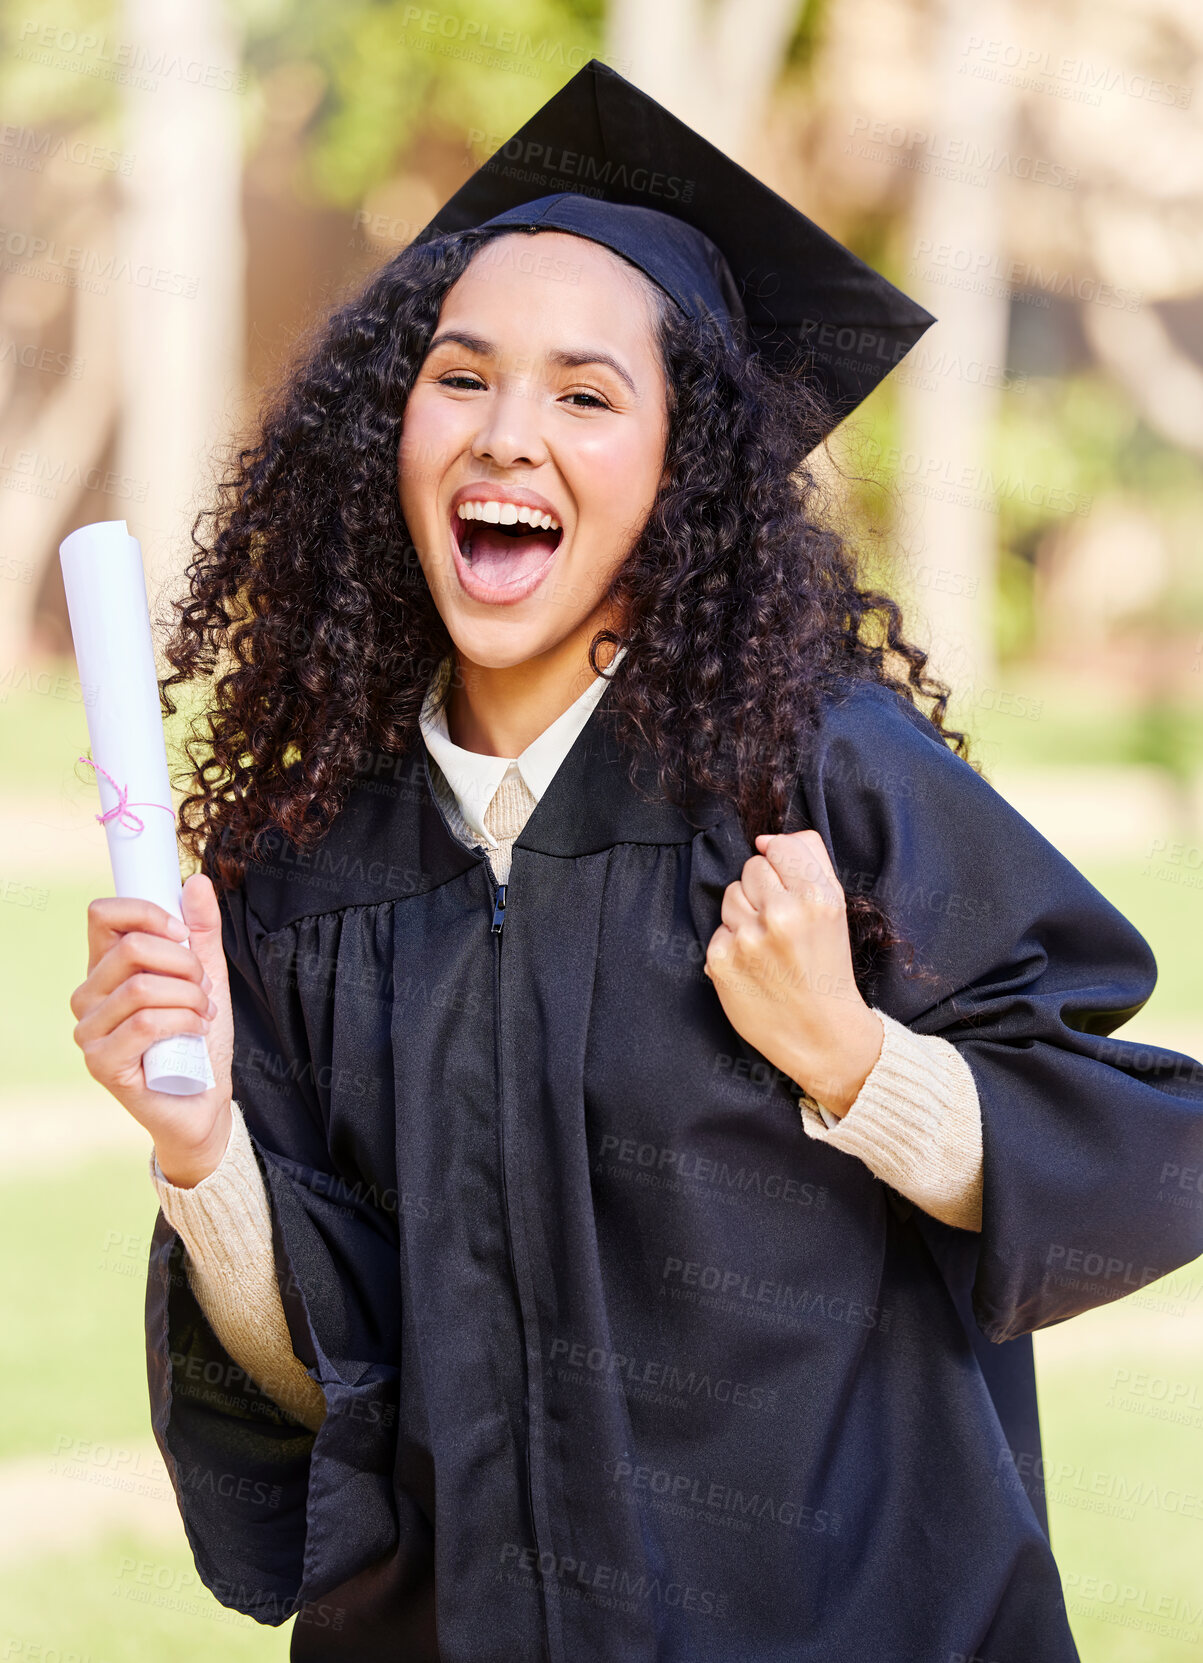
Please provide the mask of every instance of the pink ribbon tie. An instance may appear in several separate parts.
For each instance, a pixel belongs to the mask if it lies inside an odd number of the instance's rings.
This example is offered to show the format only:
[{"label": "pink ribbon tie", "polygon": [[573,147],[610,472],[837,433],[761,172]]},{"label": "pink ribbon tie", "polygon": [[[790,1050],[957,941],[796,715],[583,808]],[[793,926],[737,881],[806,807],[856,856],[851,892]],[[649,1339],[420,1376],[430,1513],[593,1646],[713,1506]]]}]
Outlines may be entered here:
[{"label": "pink ribbon tie", "polygon": [[[77,758],[105,776],[118,794],[118,802],[106,812],[96,814],[95,818],[102,824],[115,817],[128,828],[140,833],[144,828],[144,821],[133,812],[128,802],[128,787],[120,786],[107,769],[82,754]],[[149,802],[140,802],[137,806],[154,806],[162,808],[172,815],[174,821],[175,812],[173,806]]]}]

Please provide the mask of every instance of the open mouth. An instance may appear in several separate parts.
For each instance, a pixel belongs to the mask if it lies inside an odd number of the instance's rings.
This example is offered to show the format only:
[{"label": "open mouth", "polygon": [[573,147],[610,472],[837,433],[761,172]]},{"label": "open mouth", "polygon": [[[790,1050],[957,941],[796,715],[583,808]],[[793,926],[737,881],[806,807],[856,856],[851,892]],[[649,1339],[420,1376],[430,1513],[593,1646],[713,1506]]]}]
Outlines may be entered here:
[{"label": "open mouth", "polygon": [[549,514],[511,504],[469,501],[460,504],[452,515],[452,528],[459,552],[466,565],[482,583],[495,588],[518,584],[531,577],[547,564],[563,538],[562,526]]}]

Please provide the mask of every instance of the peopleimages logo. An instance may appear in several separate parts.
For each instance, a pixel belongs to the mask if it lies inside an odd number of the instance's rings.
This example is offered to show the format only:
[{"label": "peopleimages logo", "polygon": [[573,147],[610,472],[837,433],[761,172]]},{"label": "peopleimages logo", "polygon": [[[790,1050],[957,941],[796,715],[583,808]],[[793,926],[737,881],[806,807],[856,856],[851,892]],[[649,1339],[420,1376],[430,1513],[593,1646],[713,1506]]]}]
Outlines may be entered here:
[{"label": "peopleimages logo", "polygon": [[1030,261],[921,237],[914,243],[909,277],[922,277],[928,282],[959,286],[996,282],[1004,292],[1027,290],[1068,300],[1097,304],[1118,310],[1137,311],[1143,304],[1143,292],[1113,285],[1092,276],[1071,273]]},{"label": "peopleimages logo", "polygon": [[1055,161],[995,145],[984,145],[971,137],[944,135],[890,120],[860,115],[853,118],[844,152],[891,165],[984,185],[994,176],[1000,175],[1063,189],[1075,189],[1078,172]]},{"label": "peopleimages logo", "polygon": [[198,293],[198,278],[147,262],[133,262],[125,257],[75,244],[60,244],[57,239],[16,227],[0,225],[0,268],[14,274],[43,277],[72,286],[89,288],[92,292],[107,293],[109,283],[123,280],[135,286],[191,299]]},{"label": "peopleimages logo", "polygon": [[753,1523],[769,1522],[800,1531],[839,1534],[840,1515],[829,1510],[755,1491],[747,1491],[720,1480],[648,1465],[634,1465],[628,1458],[617,1458],[607,1463],[612,1482],[626,1491],[656,1497],[662,1505],[673,1510],[725,1515],[723,1520],[747,1532]]},{"label": "peopleimages logo", "polygon": [[970,34],[963,48],[963,60],[958,66],[959,73],[1041,91],[1098,106],[1103,94],[1120,95],[1178,108],[1188,108],[1192,99],[1191,87],[1127,67],[1101,63],[1068,54],[1057,54],[1043,47]]},{"label": "peopleimages logo", "polygon": [[248,84],[247,72],[228,65],[207,63],[132,40],[117,39],[107,34],[30,20],[23,23],[13,55],[45,66],[137,86],[152,92],[163,79],[221,91],[245,91]]},{"label": "peopleimages logo", "polygon": [[778,1390],[683,1366],[666,1360],[638,1357],[565,1337],[553,1339],[547,1356],[563,1383],[578,1384],[586,1382],[617,1386],[626,1396],[646,1398],[649,1392],[662,1392],[682,1400],[678,1406],[687,1406],[689,1400],[702,1400],[758,1411],[777,1412]]},{"label": "peopleimages logo", "polygon": [[[608,191],[625,191],[687,204],[693,199],[696,181],[641,165],[631,167],[625,162],[596,156],[515,136],[500,147],[483,166],[494,171],[505,171],[503,164],[563,180],[575,180]],[[489,136],[481,130],[471,130],[469,144],[484,144]]]},{"label": "peopleimages logo", "polygon": [[860,363],[874,361],[890,365],[898,363],[910,349],[912,342],[884,334],[878,330],[848,326],[840,327],[820,318],[803,318],[798,330],[799,337],[810,347],[824,349],[824,353],[836,352],[844,356],[847,361]]},{"label": "peopleimages logo", "polygon": [[674,1608],[708,1616],[724,1616],[728,1610],[727,1593],[679,1581],[668,1581],[641,1568],[636,1569],[619,1564],[598,1562],[515,1543],[503,1543],[500,1552],[500,1569],[510,1580],[517,1572],[529,1579],[529,1584],[551,1582],[561,1594],[570,1592],[602,1605],[617,1604],[631,1611],[645,1604]]},{"label": "peopleimages logo", "polygon": [[669,1255],[663,1262],[661,1292],[713,1309],[791,1323],[797,1314],[821,1316],[828,1320],[885,1332],[891,1325],[893,1310],[868,1305],[817,1289],[801,1288],[771,1278],[756,1278],[746,1271],[688,1261]]}]

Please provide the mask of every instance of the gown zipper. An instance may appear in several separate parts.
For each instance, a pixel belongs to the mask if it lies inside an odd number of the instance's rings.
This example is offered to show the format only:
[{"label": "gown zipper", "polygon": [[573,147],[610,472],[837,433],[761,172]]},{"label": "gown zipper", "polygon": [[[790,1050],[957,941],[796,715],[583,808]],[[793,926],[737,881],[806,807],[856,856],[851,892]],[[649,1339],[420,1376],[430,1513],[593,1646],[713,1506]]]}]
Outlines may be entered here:
[{"label": "gown zipper", "polygon": [[[524,1310],[522,1310],[521,1287],[514,1254],[505,1157],[501,1040],[501,982],[500,978],[501,946],[509,881],[500,884],[483,845],[475,844],[472,849],[487,873],[493,892],[493,906],[490,933],[494,941],[495,1067],[498,1097],[498,1145],[503,1211],[506,1222],[507,1253],[522,1324],[524,1371],[528,1381],[524,1389],[523,1415],[528,1427],[528,1447],[524,1465],[529,1514],[537,1550],[542,1554],[533,1487],[529,1443],[530,1398]],[[432,801],[450,836],[459,842],[447,819],[430,779],[429,758],[424,758],[427,783]],[[545,1618],[548,1631],[544,1642],[550,1646],[550,1614],[546,1609],[546,1594],[544,1594]]]},{"label": "gown zipper", "polygon": [[495,885],[494,908],[491,926],[491,932],[499,936],[504,925],[505,901],[508,884],[504,883]]},{"label": "gown zipper", "polygon": [[[524,1466],[529,1515],[537,1549],[542,1552],[535,1503],[530,1455],[530,1431],[529,1364],[526,1360],[525,1314],[522,1310],[521,1287],[514,1255],[505,1152],[505,1132],[501,1043],[501,951],[508,883],[499,883],[485,849],[480,845],[474,845],[474,852],[481,856],[494,888],[491,934],[496,944],[494,955],[495,1043],[495,1067],[498,1086],[498,1147],[503,1209],[507,1224],[506,1237],[511,1274],[522,1320],[524,1369],[528,1381],[524,1389],[523,1415],[528,1427],[528,1444]],[[544,1614],[550,1631],[550,1614]]]}]

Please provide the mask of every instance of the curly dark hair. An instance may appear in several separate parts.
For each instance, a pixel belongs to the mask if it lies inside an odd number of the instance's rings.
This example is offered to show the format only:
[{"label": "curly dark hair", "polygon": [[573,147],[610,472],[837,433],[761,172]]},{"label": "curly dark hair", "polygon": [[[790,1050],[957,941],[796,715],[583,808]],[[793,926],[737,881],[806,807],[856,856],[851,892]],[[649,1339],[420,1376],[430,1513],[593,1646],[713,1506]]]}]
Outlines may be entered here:
[{"label": "curly dark hair", "polygon": [[[318,842],[341,809],[365,753],[403,755],[414,743],[422,701],[434,671],[455,649],[430,594],[399,506],[397,454],[404,409],[447,293],[484,240],[505,230],[463,232],[408,246],[308,335],[262,410],[254,444],[234,451],[212,506],[194,521],[187,595],[178,599],[160,692],[166,716],[178,712],[170,690],[204,677],[205,703],[190,715],[179,839],[220,885],[237,885],[264,832],[277,827],[301,849]],[[827,410],[804,376],[786,376],[683,312],[656,288],[659,347],[670,393],[665,482],[607,597],[624,630],[598,630],[589,647],[593,671],[603,642],[629,647],[608,695],[623,748],[651,747],[662,793],[681,806],[696,789],[731,801],[747,838],[786,825],[805,738],[817,722],[823,695],[852,676],[934,701],[928,719],[966,760],[968,737],[943,725],[950,689],[926,673],[927,654],[904,638],[900,608],[888,594],[860,586],[851,544],[815,510],[823,491],[808,459],[830,424]],[[907,949],[874,895],[847,895],[857,983],[866,994],[886,948]]]}]

